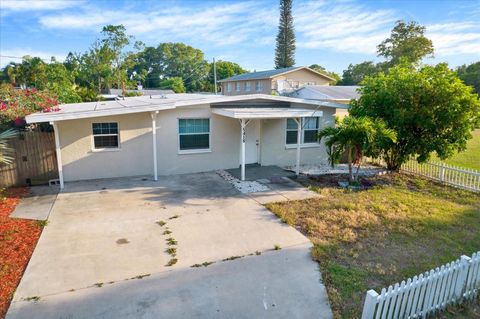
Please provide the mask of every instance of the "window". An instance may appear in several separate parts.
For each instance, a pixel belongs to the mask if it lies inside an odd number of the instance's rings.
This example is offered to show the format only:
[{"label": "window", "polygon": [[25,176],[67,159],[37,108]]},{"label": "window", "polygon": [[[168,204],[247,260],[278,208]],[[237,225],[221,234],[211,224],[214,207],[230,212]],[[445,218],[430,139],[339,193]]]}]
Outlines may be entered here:
[{"label": "window", "polygon": [[93,139],[93,145],[95,150],[110,149],[118,149],[119,145],[118,123],[92,123]]},{"label": "window", "polygon": [[210,125],[208,117],[207,119],[179,119],[179,147],[180,151],[203,150],[209,150],[210,146]]},{"label": "window", "polygon": [[256,81],[256,91],[263,91],[263,83],[260,81]]},{"label": "window", "polygon": [[231,92],[232,90],[232,83],[227,83],[227,92]]},{"label": "window", "polygon": [[[302,140],[301,144],[307,144],[318,143],[316,136],[319,130],[319,117],[311,117],[309,118],[302,118],[301,127],[302,125],[302,133],[301,131]],[[297,144],[298,125],[294,119],[287,119],[286,136],[286,144]]]},{"label": "window", "polygon": [[236,82],[236,91],[239,92],[241,91],[241,83],[240,82]]},{"label": "window", "polygon": [[245,82],[245,90],[246,92],[250,92],[251,90],[251,82]]}]

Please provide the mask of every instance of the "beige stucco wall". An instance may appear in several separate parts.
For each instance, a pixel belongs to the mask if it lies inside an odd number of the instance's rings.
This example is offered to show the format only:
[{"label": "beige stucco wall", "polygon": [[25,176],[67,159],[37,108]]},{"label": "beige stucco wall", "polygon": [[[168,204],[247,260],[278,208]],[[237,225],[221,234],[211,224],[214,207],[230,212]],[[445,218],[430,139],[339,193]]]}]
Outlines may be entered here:
[{"label": "beige stucco wall", "polygon": [[[127,115],[63,121],[58,122],[62,156],[63,169],[65,181],[132,176],[153,175],[153,164],[151,118],[149,112]],[[157,153],[158,175],[165,175],[208,171],[238,167],[240,155],[240,126],[238,120],[213,114],[207,105],[158,112],[157,118]],[[296,155],[295,148],[286,149],[286,119],[269,119],[261,121],[260,161],[261,165],[295,165]],[[211,134],[210,152],[190,154],[179,154],[178,118],[210,118]],[[113,151],[92,151],[92,124],[96,122],[119,122],[120,149]],[[302,149],[301,162],[308,165],[327,161],[324,145],[316,147]],[[334,109],[324,108],[321,120],[322,126],[334,124]]]},{"label": "beige stucco wall", "polygon": [[[199,172],[238,167],[239,163],[240,141],[240,125],[238,120],[212,114],[208,105],[200,107],[183,108],[159,112],[157,119],[157,130],[158,166],[159,174],[164,175],[182,173]],[[210,118],[211,140],[210,146],[212,152],[189,154],[179,154],[178,127],[178,118]]]},{"label": "beige stucco wall", "polygon": [[[294,165],[296,162],[296,148],[287,148],[286,143],[286,119],[270,119],[262,121],[262,135],[261,158],[261,165],[278,165],[282,166],[289,165]],[[328,163],[328,159],[323,141],[322,143],[315,147],[309,147],[301,148],[301,164],[311,164]],[[323,115],[320,119],[320,128],[330,125],[334,125],[335,121],[335,110],[330,108],[321,108]]]},{"label": "beige stucco wall", "polygon": [[329,81],[325,78],[313,72],[304,69],[300,69],[300,70],[295,71],[282,75],[273,78],[273,82],[280,80],[298,81],[302,83],[313,82],[317,85],[329,85]]},{"label": "beige stucco wall", "polygon": [[[272,81],[269,79],[264,79],[260,80],[239,81],[226,82],[222,82],[222,94],[230,96],[250,94],[266,94],[270,95],[272,92]],[[263,90],[259,91],[256,90],[256,82],[259,81],[263,84]],[[250,82],[251,84],[251,90],[249,91],[245,91],[245,82]],[[232,91],[228,93],[227,87],[227,83],[231,83],[232,85]],[[236,91],[236,83],[238,82],[241,84],[240,87],[240,91]]]},{"label": "beige stucco wall", "polygon": [[[106,178],[122,176],[148,175],[152,174],[152,163],[151,120],[149,113],[139,113],[127,115],[63,121],[58,122],[64,177],[66,181],[86,179]],[[101,122],[119,122],[120,149],[113,151],[92,151],[92,124]]]}]

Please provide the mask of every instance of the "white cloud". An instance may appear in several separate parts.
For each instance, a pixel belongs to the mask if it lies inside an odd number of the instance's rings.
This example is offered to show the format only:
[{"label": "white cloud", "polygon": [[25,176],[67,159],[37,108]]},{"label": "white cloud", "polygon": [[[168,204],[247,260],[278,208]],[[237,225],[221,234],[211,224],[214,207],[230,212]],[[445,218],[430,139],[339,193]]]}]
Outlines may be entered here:
[{"label": "white cloud", "polygon": [[[240,2],[193,8],[179,7],[172,7],[167,9],[147,12],[139,12],[124,10],[120,11],[104,10],[100,11],[91,9],[73,13],[50,14],[40,18],[40,23],[43,27],[54,29],[83,30],[88,29],[97,31],[106,24],[123,24],[127,29],[129,33],[147,39],[167,39],[171,41],[178,39],[190,39],[196,42],[205,41],[212,45],[229,45],[248,42],[258,37],[263,37],[271,33],[277,22],[277,18],[260,3],[250,2]],[[262,43],[266,42],[262,38]]]},{"label": "white cloud", "polygon": [[24,48],[6,49],[0,48],[0,68],[4,67],[8,64],[13,61],[19,63],[22,61],[22,57],[25,56],[39,57],[45,61],[49,62],[53,56],[58,61],[63,61],[67,55],[66,53],[52,52],[34,50],[30,48]]},{"label": "white cloud", "polygon": [[448,56],[460,54],[476,54],[480,57],[480,22],[475,22],[463,21],[465,22],[437,24],[427,26],[426,36],[432,40],[435,50],[435,55],[440,56]]},{"label": "white cloud", "polygon": [[369,10],[362,6],[352,2],[340,3],[332,3],[312,1],[298,7],[294,19],[298,38],[297,42],[299,47],[303,47],[317,49],[331,49],[338,52],[349,52],[370,54],[376,52],[376,47],[381,41],[387,37],[394,21],[398,19],[392,10]]},{"label": "white cloud", "polygon": [[0,0],[0,10],[23,11],[30,11],[53,10],[59,10],[64,9],[69,7],[81,5],[85,1],[81,0]]}]

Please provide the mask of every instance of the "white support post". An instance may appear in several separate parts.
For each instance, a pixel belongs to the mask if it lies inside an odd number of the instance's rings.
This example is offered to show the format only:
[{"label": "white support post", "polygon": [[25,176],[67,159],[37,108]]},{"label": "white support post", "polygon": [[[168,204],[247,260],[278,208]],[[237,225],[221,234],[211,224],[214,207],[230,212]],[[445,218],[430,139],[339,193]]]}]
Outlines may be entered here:
[{"label": "white support post", "polygon": [[61,149],[59,137],[58,126],[56,122],[49,123],[53,126],[54,130],[55,144],[56,148],[56,152],[58,171],[60,184],[60,188],[64,190],[64,184],[63,171],[61,153]]},{"label": "white support post", "polygon": [[296,158],[296,168],[295,172],[297,177],[299,176],[300,170],[300,152],[301,148],[300,147],[301,143],[302,129],[301,122],[301,118],[296,118],[294,119],[297,124],[298,129],[297,132],[297,139]]},{"label": "white support post", "polygon": [[246,127],[247,123],[245,119],[241,119],[240,123],[241,125],[241,180],[244,181],[245,179],[245,153],[246,133]]},{"label": "white support post", "polygon": [[158,111],[154,111],[156,112],[151,112],[152,124],[152,133],[153,153],[153,164],[154,180],[156,181],[158,180],[157,161],[157,149],[156,130],[156,118]]}]

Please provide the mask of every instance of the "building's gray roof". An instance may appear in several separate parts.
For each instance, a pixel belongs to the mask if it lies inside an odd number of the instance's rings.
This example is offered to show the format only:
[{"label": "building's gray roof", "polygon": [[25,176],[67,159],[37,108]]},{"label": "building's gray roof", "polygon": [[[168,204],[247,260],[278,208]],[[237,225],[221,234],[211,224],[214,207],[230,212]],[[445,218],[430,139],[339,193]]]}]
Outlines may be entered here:
[{"label": "building's gray roof", "polygon": [[361,86],[328,86],[312,85],[308,85],[298,90],[306,89],[312,91],[319,94],[319,99],[338,100],[344,100],[359,99],[360,95],[357,90]]},{"label": "building's gray roof", "polygon": [[270,78],[277,75],[287,72],[289,72],[300,68],[302,67],[290,67],[286,68],[283,68],[279,69],[269,70],[254,72],[246,73],[233,76],[219,81],[220,82],[229,81],[250,80],[261,79]]},{"label": "building's gray roof", "polygon": [[266,79],[274,77],[278,75],[290,72],[301,69],[306,69],[328,79],[334,80],[329,77],[316,71],[303,66],[294,67],[294,66],[292,67],[277,69],[262,71],[246,73],[234,76],[218,81],[219,82],[240,81],[251,80]]}]

